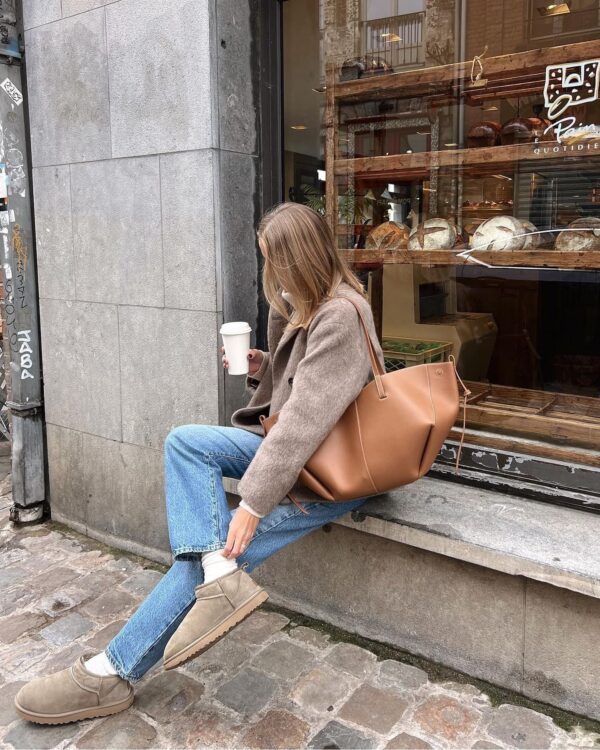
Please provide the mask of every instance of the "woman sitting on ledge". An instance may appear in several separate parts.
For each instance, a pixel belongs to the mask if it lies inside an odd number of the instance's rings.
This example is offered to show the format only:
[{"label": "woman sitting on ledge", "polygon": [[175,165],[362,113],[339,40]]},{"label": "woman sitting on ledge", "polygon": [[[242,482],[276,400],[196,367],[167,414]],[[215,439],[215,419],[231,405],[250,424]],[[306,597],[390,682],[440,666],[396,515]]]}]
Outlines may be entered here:
[{"label": "woman sitting on ledge", "polygon": [[[162,657],[165,670],[176,668],[205,651],[267,599],[267,594],[248,574],[279,549],[365,503],[366,497],[338,503],[324,501],[298,482],[299,472],[372,376],[371,362],[358,314],[344,296],[356,300],[367,324],[375,351],[383,367],[383,355],[375,330],[371,309],[362,285],[337,252],[330,229],[321,216],[303,205],[285,202],[264,215],[258,230],[258,242],[264,258],[263,289],[270,306],[268,325],[268,351],[250,350],[247,388],[253,393],[248,405],[232,414],[232,426],[186,424],[175,428],[166,436],[164,450],[167,521],[174,564],[102,653],[82,655],[70,668],[30,681],[15,696],[16,711],[24,719],[43,724],[63,723],[118,713],[134,703],[134,684]],[[223,486],[223,475],[239,479],[240,507],[230,511]],[[278,420],[265,437],[259,418],[279,411]]]}]

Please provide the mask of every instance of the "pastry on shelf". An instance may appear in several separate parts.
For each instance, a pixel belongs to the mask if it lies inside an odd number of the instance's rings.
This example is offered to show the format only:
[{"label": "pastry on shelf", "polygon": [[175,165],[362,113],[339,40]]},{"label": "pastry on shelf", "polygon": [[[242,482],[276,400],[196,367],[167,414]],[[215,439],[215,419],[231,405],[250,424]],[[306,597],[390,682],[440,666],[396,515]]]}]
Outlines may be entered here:
[{"label": "pastry on shelf", "polygon": [[408,242],[408,249],[412,251],[416,251],[427,250],[425,251],[451,249],[455,245],[457,237],[457,230],[454,224],[443,218],[430,218],[419,224],[411,230]]},{"label": "pastry on shelf", "polygon": [[536,117],[517,117],[506,122],[502,127],[500,134],[500,140],[502,145],[506,145],[519,144],[545,140],[552,140],[552,136],[544,135],[544,132],[550,123],[546,120]]},{"label": "pastry on shelf", "polygon": [[469,148],[473,148],[488,147],[496,145],[500,142],[500,136],[501,126],[499,123],[491,121],[482,121],[471,127],[467,135],[467,144]]},{"label": "pastry on shelf", "polygon": [[377,249],[382,250],[390,250],[406,249],[410,230],[405,224],[398,224],[392,221],[388,221],[379,225],[370,231],[366,239],[366,249],[371,250]]},{"label": "pastry on shelf", "polygon": [[523,249],[525,230],[523,225],[517,218],[502,215],[491,218],[481,223],[472,236],[470,242],[470,247],[475,250],[488,251],[517,251]]},{"label": "pastry on shelf", "polygon": [[600,251],[600,218],[590,217],[580,218],[570,223],[567,228],[558,235],[555,245],[555,250],[568,252],[579,251]]}]

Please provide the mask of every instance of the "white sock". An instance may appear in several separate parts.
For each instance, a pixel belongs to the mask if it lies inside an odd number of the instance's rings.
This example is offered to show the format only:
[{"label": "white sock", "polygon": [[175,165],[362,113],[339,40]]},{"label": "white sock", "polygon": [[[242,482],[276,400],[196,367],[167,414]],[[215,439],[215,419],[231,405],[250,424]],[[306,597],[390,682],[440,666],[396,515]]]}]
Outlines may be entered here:
[{"label": "white sock", "polygon": [[103,677],[106,676],[113,676],[118,674],[109,661],[104,651],[103,651],[84,663],[84,665],[88,671],[97,676]]},{"label": "white sock", "polygon": [[223,555],[224,549],[214,551],[202,552],[202,565],[204,573],[204,583],[208,583],[237,569],[237,563],[235,559],[228,559]]}]

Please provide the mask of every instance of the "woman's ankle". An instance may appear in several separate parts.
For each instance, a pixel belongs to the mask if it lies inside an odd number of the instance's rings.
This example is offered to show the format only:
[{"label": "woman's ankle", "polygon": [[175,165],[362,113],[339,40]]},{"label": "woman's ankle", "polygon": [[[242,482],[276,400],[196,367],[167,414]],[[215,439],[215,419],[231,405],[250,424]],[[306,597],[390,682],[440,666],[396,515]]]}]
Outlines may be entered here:
[{"label": "woman's ankle", "polygon": [[202,565],[204,573],[204,583],[209,583],[220,577],[236,570],[238,566],[236,560],[227,558],[223,556],[224,549],[202,553]]},{"label": "woman's ankle", "polygon": [[103,651],[83,663],[87,671],[96,676],[102,677],[107,676],[113,676],[118,675],[118,673],[109,660],[105,651]]}]

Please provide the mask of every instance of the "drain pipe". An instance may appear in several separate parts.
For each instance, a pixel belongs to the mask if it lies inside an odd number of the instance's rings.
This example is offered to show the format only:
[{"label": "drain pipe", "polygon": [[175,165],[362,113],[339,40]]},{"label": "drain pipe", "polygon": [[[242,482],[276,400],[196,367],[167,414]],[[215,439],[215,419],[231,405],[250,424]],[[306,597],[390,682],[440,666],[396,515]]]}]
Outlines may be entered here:
[{"label": "drain pipe", "polygon": [[[26,135],[26,102],[24,97],[21,60],[23,35],[18,33],[17,50],[13,56],[3,54],[0,58],[0,125],[2,130],[0,162],[4,168],[0,180],[0,226],[4,295],[4,338],[5,360],[8,364],[7,387],[9,398],[6,403],[11,415],[12,459],[12,505],[9,518],[18,525],[41,522],[45,508],[45,472],[39,325],[36,258],[32,220],[28,143]],[[22,29],[21,18],[14,18],[15,34]]]}]

